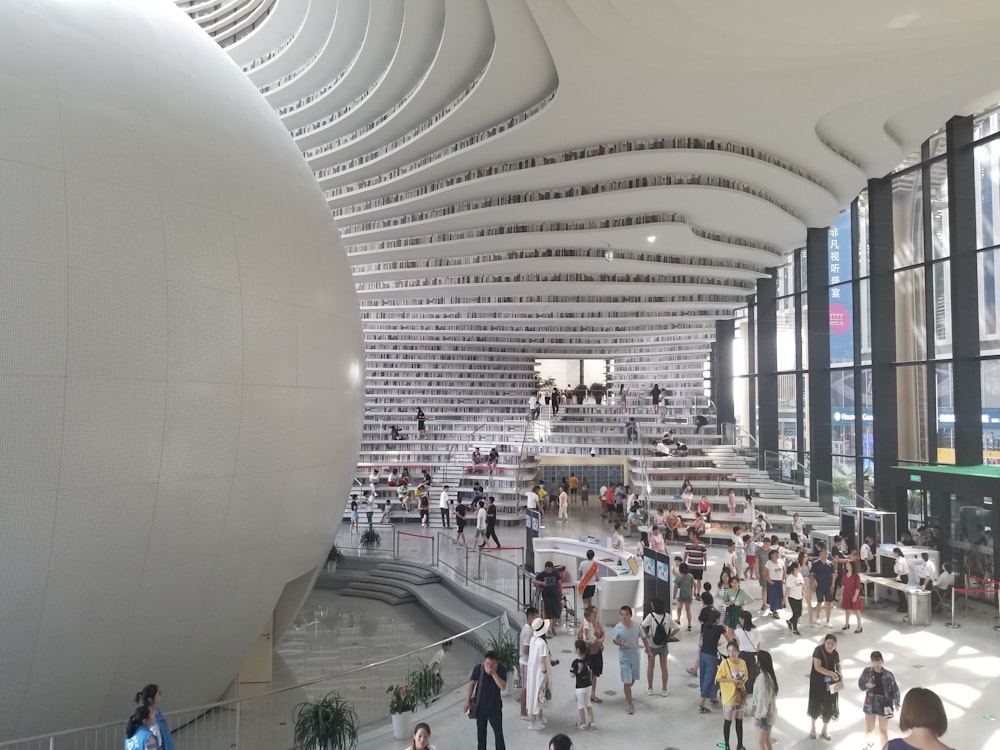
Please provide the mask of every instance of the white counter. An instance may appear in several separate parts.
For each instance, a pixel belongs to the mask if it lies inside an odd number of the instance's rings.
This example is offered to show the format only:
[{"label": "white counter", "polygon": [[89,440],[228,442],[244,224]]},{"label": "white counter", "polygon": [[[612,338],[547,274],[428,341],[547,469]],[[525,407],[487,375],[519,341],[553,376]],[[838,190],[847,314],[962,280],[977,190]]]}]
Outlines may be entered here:
[{"label": "white counter", "polygon": [[[617,624],[620,620],[619,610],[622,605],[630,605],[636,613],[640,611],[643,593],[641,559],[632,553],[617,551],[604,546],[577,539],[554,537],[545,537],[534,540],[534,563],[536,572],[542,570],[546,561],[552,561],[556,566],[563,565],[567,570],[563,585],[573,584],[573,591],[564,588],[568,601],[575,602],[578,616],[582,618],[582,600],[576,590],[576,585],[579,581],[579,566],[589,549],[595,552],[594,560],[599,566],[599,579],[593,603],[598,607],[601,622],[607,626]],[[634,560],[639,572],[634,574],[628,566],[629,560]]]}]

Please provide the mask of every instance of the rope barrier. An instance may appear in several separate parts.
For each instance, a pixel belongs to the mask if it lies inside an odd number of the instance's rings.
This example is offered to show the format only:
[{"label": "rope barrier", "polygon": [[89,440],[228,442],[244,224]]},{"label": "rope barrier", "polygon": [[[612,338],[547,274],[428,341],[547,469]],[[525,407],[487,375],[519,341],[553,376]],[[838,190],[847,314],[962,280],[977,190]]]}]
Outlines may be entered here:
[{"label": "rope barrier", "polygon": [[399,531],[397,535],[404,536],[409,536],[419,538],[429,539],[433,539],[434,537],[430,535],[417,534],[411,532]]}]

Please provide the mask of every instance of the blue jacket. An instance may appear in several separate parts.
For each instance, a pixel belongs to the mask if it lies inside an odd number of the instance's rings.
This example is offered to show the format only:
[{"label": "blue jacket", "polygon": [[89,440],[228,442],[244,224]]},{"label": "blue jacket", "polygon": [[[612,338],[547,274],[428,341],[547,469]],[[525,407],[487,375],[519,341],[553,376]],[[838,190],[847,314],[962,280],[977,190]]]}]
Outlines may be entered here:
[{"label": "blue jacket", "polygon": [[162,743],[161,750],[174,750],[174,745],[167,720],[164,717],[161,711],[157,707],[156,712],[156,717]]}]

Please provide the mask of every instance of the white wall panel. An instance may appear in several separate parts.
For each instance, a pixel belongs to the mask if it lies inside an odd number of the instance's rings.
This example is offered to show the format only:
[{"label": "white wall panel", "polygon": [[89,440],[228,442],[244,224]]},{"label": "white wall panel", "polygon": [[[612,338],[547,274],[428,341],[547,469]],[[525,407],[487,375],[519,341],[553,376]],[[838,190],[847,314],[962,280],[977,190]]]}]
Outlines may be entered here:
[{"label": "white wall panel", "polygon": [[163,200],[163,229],[165,242],[167,278],[196,286],[203,286],[233,292],[240,292],[239,266],[231,217],[225,212],[205,207],[197,203],[178,200]]},{"label": "white wall panel", "polygon": [[291,386],[296,385],[297,371],[297,329],[295,308],[292,304],[248,296],[243,296],[244,376],[246,383]]},{"label": "white wall panel", "polygon": [[[38,262],[66,264],[66,205],[63,173],[57,170],[0,158],[0,259],[18,258]],[[0,110],[0,151],[6,144],[7,139],[3,131],[2,119],[9,108],[5,104]]]},{"label": "white wall panel", "polygon": [[65,265],[58,265],[0,258],[0,338],[3,342],[0,352],[0,374],[17,375],[49,375],[58,377],[65,374],[67,323],[67,274]]},{"label": "white wall panel", "polygon": [[236,383],[242,381],[242,347],[241,300],[238,294],[171,281],[169,285],[168,302],[170,310],[169,325],[169,377],[176,379],[213,382]]},{"label": "white wall panel", "polygon": [[161,481],[168,482],[179,480],[233,476],[238,445],[242,387],[234,384],[172,381],[168,384],[165,413],[162,456],[159,475]]},{"label": "white wall panel", "polygon": [[84,269],[72,268],[67,298],[68,338],[63,344],[66,348],[66,369],[69,377],[127,377],[139,380],[163,380],[167,366],[167,297],[165,285],[162,280]]},{"label": "white wall panel", "polygon": [[359,446],[364,358],[358,309],[348,266],[322,193],[281,123],[246,78],[203,33],[167,0],[140,2],[13,0],[0,4],[0,266],[0,675],[0,740],[121,718],[138,688],[158,681],[175,706],[215,701],[230,683],[288,581],[307,575],[325,559],[339,513],[339,490],[350,478]]}]

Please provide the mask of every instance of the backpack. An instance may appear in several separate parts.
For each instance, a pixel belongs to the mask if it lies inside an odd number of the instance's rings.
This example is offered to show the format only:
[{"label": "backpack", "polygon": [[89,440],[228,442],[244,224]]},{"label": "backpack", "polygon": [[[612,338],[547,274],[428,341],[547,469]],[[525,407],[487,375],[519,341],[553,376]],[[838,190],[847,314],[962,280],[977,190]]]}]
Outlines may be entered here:
[{"label": "backpack", "polygon": [[654,615],[653,620],[656,623],[652,639],[654,645],[660,646],[666,644],[668,641],[668,635],[664,627],[664,622],[665,618],[663,615],[658,623]]}]

